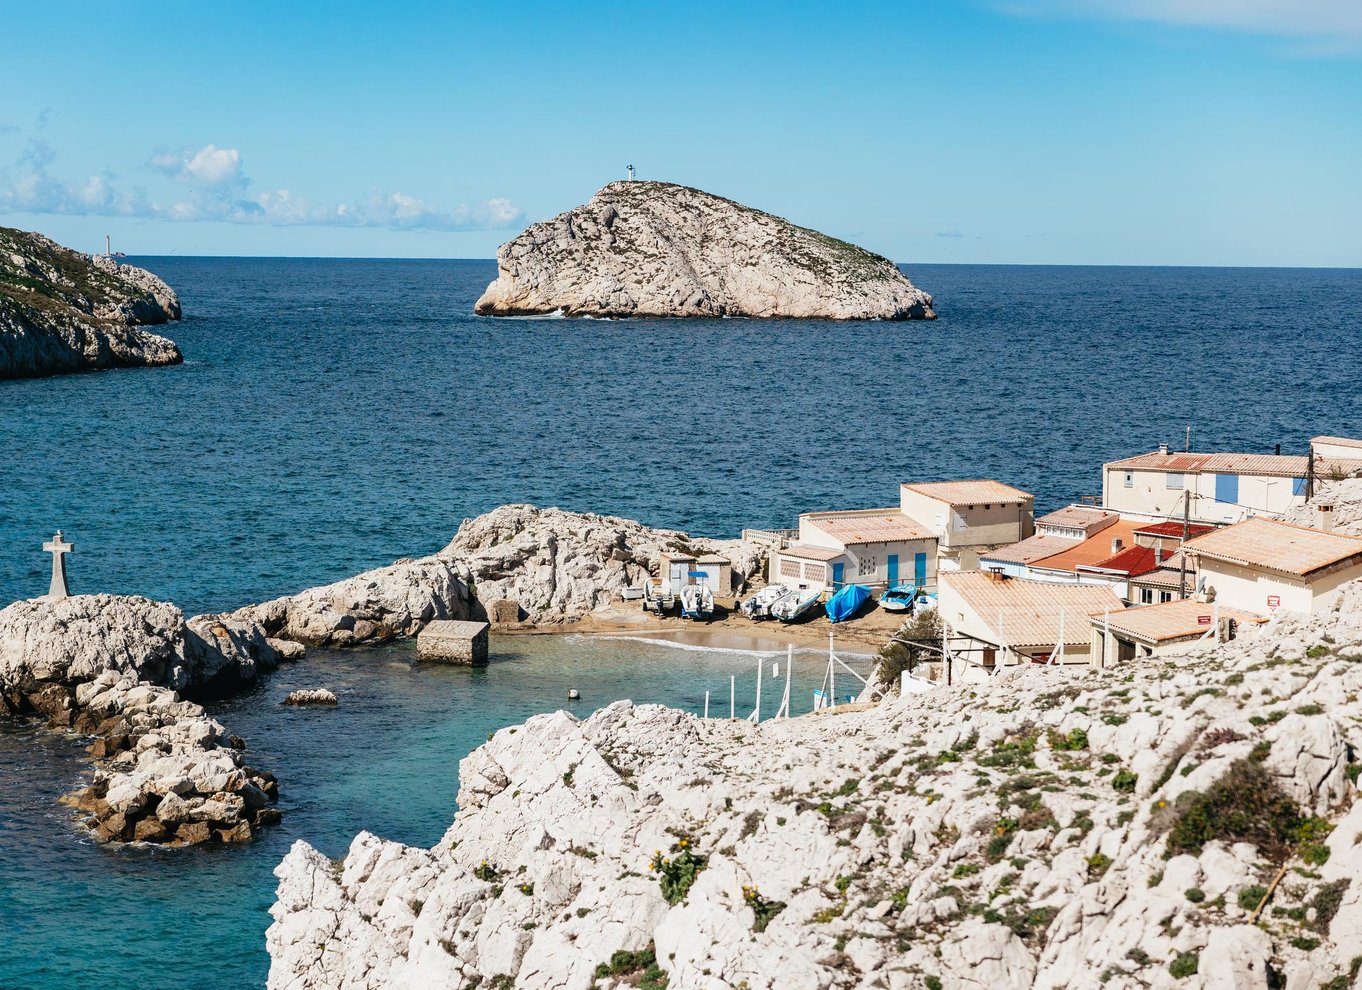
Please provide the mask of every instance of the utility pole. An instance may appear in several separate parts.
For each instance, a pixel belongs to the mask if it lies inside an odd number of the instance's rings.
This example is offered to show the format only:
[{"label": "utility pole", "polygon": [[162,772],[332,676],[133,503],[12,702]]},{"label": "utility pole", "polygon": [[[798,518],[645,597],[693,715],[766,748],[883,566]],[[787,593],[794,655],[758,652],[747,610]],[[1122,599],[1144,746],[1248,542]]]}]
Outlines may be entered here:
[{"label": "utility pole", "polygon": [[1184,517],[1183,522],[1182,545],[1180,556],[1180,568],[1179,599],[1184,601],[1187,597],[1186,582],[1186,565],[1185,546],[1189,537],[1190,525],[1190,491],[1184,488]]},{"label": "utility pole", "polygon": [[1306,498],[1307,502],[1312,499],[1314,494],[1315,472],[1315,456],[1313,446],[1313,442],[1311,442],[1308,447],[1306,487]]}]

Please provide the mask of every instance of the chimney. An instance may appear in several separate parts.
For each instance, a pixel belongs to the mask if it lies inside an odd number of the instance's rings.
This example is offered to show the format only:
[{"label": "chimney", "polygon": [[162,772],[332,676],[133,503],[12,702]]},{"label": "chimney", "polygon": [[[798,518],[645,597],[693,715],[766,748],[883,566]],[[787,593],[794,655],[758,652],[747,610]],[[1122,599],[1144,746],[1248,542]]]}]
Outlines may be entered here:
[{"label": "chimney", "polygon": [[1275,446],[1275,454],[1280,457],[1281,454],[1281,444],[1277,443]]},{"label": "chimney", "polygon": [[1121,538],[1117,537],[1112,539],[1111,544],[1111,551],[1113,555],[1120,552],[1123,548],[1123,542]]},{"label": "chimney", "polygon": [[1154,558],[1156,564],[1161,564],[1165,558],[1164,548],[1161,539],[1155,541],[1156,543],[1154,549]]},{"label": "chimney", "polygon": [[990,580],[995,583],[1002,583],[1008,580],[1007,576],[1001,568],[990,567],[985,573]]},{"label": "chimney", "polygon": [[1317,529],[1332,533],[1334,525],[1334,506],[1327,504],[1317,505],[1316,516]]},{"label": "chimney", "polygon": [[1160,455],[1167,455],[1169,452],[1169,445],[1165,442],[1159,444],[1158,451]]}]

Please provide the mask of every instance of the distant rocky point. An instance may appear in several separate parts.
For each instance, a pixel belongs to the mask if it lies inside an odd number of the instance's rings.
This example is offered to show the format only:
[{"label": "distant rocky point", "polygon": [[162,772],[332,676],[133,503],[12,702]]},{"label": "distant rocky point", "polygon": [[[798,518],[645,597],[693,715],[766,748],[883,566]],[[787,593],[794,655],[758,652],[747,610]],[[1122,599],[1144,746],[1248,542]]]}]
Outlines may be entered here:
[{"label": "distant rocky point", "polygon": [[665,182],[621,181],[606,185],[587,203],[528,229],[498,250],[498,276],[475,305],[478,314],[505,316],[561,313],[567,316],[618,317],[725,317],[827,319],[934,319],[931,296],[915,287],[889,260],[854,245],[703,191]]},{"label": "distant rocky point", "polygon": [[118,367],[156,366],[182,363],[182,355],[174,341],[139,328],[181,319],[181,307],[174,290],[151,272],[104,257],[93,257],[66,248],[39,234],[0,226],[0,379],[39,376]]}]

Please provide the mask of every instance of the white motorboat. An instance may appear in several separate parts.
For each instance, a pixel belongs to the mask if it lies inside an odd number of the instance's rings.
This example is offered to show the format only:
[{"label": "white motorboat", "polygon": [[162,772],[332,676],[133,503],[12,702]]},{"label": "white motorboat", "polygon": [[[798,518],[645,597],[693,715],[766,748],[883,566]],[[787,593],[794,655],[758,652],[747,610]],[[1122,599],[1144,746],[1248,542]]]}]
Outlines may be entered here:
[{"label": "white motorboat", "polygon": [[650,579],[644,584],[642,606],[644,612],[654,612],[660,616],[669,614],[675,610],[676,598],[669,584],[659,579]]},{"label": "white motorboat", "polygon": [[772,617],[771,609],[777,601],[789,594],[790,590],[782,585],[770,585],[760,590],[742,602],[739,607],[740,613],[752,620],[768,619]]},{"label": "white motorboat", "polygon": [[680,595],[682,617],[698,621],[702,620],[707,621],[713,616],[714,608],[714,595],[707,582],[682,588]]},{"label": "white motorboat", "polygon": [[822,591],[813,589],[799,589],[793,591],[776,602],[770,610],[773,617],[784,623],[790,623],[801,617],[822,600]]}]

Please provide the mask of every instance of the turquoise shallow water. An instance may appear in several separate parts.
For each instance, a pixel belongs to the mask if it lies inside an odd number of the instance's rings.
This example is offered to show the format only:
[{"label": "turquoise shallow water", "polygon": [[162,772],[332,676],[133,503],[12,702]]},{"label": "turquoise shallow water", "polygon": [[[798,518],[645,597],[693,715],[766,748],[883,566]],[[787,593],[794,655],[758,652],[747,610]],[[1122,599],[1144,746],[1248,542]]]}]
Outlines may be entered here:
[{"label": "turquoise shallow water", "polygon": [[[6,990],[59,990],[79,986],[124,986],[141,990],[244,990],[263,986],[268,966],[263,940],[275,883],[272,870],[296,839],[304,838],[330,856],[341,855],[360,829],[408,843],[431,845],[454,816],[458,761],[501,726],[562,706],[582,716],[618,698],[665,703],[700,712],[706,688],[716,693],[711,714],[726,713],[730,675],[738,677],[739,716],[752,711],[758,654],[711,649],[682,649],[638,640],[572,636],[497,637],[487,669],[417,666],[411,644],[342,653],[320,652],[278,671],[265,685],[211,709],[230,730],[246,737],[251,763],[279,774],[284,822],[247,847],[175,850],[111,849],[92,844],[55,800],[77,783],[84,766],[81,744],[73,738],[0,721],[0,984]],[[808,710],[826,657],[804,652],[796,659],[795,710]],[[342,702],[337,709],[291,709],[279,704],[289,689],[321,685],[334,689]],[[774,697],[769,665],[764,693],[767,715]],[[581,702],[564,701],[569,685],[582,691]]]}]

